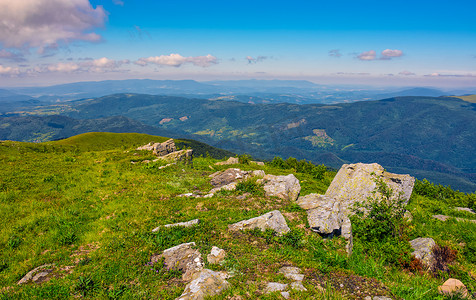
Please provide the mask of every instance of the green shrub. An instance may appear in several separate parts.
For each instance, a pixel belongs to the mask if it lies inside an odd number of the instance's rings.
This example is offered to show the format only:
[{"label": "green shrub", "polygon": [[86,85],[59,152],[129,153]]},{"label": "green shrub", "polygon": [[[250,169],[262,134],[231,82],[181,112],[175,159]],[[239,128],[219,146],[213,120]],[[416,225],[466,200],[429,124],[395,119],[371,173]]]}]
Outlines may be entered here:
[{"label": "green shrub", "polygon": [[75,290],[82,296],[84,297],[94,292],[97,288],[95,283],[91,277],[87,276],[88,277],[80,276],[79,277],[75,286]]},{"label": "green shrub", "polygon": [[249,193],[258,196],[264,196],[265,192],[262,185],[257,183],[255,178],[252,178],[247,180],[239,182],[236,186],[236,191],[245,193]]},{"label": "green shrub", "polygon": [[241,154],[243,155],[239,155],[238,158],[240,164],[248,164],[252,161],[252,157],[250,155],[246,154]]},{"label": "green shrub", "polygon": [[377,192],[364,203],[357,204],[353,209],[354,214],[350,217],[352,225],[352,230],[354,238],[354,243],[361,247],[363,252],[369,255],[383,259],[385,262],[393,265],[408,266],[411,260],[410,253],[410,245],[408,241],[408,233],[409,229],[404,217],[405,209],[403,199],[399,196],[394,198],[393,191],[381,180],[376,180],[377,186]]},{"label": "green shrub", "polygon": [[312,175],[314,179],[320,180],[324,178],[325,173],[328,168],[323,165],[315,165],[305,160],[299,160],[299,162],[296,158],[290,157],[285,161],[279,157],[275,157],[272,161],[267,164],[271,165],[271,166],[283,169],[294,169],[296,172],[308,174]]}]

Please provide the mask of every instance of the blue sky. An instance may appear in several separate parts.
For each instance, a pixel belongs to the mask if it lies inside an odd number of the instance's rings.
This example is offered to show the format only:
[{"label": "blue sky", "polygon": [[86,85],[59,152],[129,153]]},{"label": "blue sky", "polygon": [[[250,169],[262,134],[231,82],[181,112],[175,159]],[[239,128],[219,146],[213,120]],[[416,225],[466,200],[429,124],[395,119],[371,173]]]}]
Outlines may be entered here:
[{"label": "blue sky", "polygon": [[104,1],[74,0],[0,0],[0,87],[16,86],[46,85],[78,81],[138,78],[165,79],[194,79],[199,81],[219,79],[303,79],[326,84],[351,84],[409,86],[432,86],[445,88],[476,86],[476,1],[371,1],[184,1],[108,0]]}]

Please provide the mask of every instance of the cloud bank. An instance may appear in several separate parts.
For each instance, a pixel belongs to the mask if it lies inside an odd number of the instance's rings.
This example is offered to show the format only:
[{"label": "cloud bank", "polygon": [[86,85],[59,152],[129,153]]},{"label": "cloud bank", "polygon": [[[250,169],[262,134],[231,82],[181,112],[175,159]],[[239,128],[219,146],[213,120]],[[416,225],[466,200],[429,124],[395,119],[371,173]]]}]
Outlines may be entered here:
[{"label": "cloud bank", "polygon": [[208,67],[214,64],[217,64],[218,62],[217,58],[209,54],[206,56],[185,57],[179,54],[173,53],[169,55],[154,56],[154,57],[140,58],[136,61],[134,63],[141,66],[146,66],[150,64],[154,64],[162,66],[168,66],[179,67],[185,64],[192,64],[196,66],[203,67]]},{"label": "cloud bank", "polygon": [[40,48],[40,53],[44,48],[51,47],[56,47],[60,43],[68,43],[74,41],[84,41],[95,42],[101,39],[99,35],[90,31],[98,27],[102,27],[107,17],[106,12],[101,5],[93,8],[88,0],[0,0],[0,44],[6,48],[27,48],[36,47]]}]

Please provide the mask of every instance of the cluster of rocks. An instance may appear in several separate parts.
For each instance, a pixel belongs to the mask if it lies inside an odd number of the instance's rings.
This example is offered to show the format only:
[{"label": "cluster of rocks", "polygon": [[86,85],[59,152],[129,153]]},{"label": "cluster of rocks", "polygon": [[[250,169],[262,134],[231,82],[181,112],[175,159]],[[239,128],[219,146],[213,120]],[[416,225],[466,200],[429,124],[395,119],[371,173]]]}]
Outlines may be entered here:
[{"label": "cluster of rocks", "polygon": [[300,268],[295,267],[291,266],[287,266],[280,268],[279,273],[284,275],[288,279],[294,281],[290,284],[286,284],[275,282],[269,282],[264,290],[264,293],[270,293],[279,291],[285,299],[290,299],[290,290],[303,291],[307,291],[302,282],[305,276],[301,272]]},{"label": "cluster of rocks", "polygon": [[295,201],[298,197],[301,189],[298,179],[292,174],[285,176],[279,176],[267,174],[262,170],[246,171],[236,168],[229,168],[225,170],[216,172],[210,175],[211,181],[210,181],[213,187],[206,195],[202,195],[193,193],[189,193],[178,195],[180,197],[185,197],[206,198],[213,197],[216,192],[223,191],[230,191],[235,190],[238,183],[251,178],[256,177],[258,184],[263,184],[263,188],[265,192],[265,195],[269,197],[274,196],[282,199]]},{"label": "cluster of rocks", "polygon": [[[226,279],[230,277],[227,272],[219,272],[204,268],[204,264],[201,253],[195,248],[196,244],[192,242],[190,243],[184,243],[165,250],[160,254],[152,256],[150,262],[153,265],[162,262],[164,266],[159,266],[169,270],[176,270],[182,272],[182,278],[187,284],[183,293],[177,300],[205,299],[205,297],[218,295],[231,286]],[[207,257],[208,263],[213,264],[220,263],[224,258],[226,254],[224,250],[214,246],[211,252]]]},{"label": "cluster of rocks", "polygon": [[389,188],[393,190],[392,199],[398,198],[403,199],[405,206],[408,202],[411,195],[415,180],[414,178],[408,175],[393,174],[385,171],[383,167],[375,163],[369,164],[358,163],[356,164],[344,164],[338,172],[324,195],[316,194],[312,194],[299,198],[297,202],[299,206],[307,211],[310,229],[324,237],[343,236],[347,241],[346,249],[350,256],[352,249],[352,236],[351,225],[349,217],[352,213],[353,204],[365,202],[370,197],[381,198],[378,187],[378,182],[384,182]]},{"label": "cluster of rocks", "polygon": [[[445,215],[437,214],[439,215],[433,215],[432,217],[443,222],[449,219],[450,219],[454,218],[456,221],[461,222],[467,222],[476,223],[476,220],[472,219],[456,217],[453,217]],[[457,211],[464,212],[472,215],[476,215],[476,212],[470,208],[460,207],[455,207],[454,209]]]},{"label": "cluster of rocks", "polygon": [[[193,150],[191,149],[177,150],[173,139],[170,139],[162,143],[155,143],[151,142],[148,144],[139,147],[135,150],[142,150],[153,151],[153,154],[159,158],[152,160],[154,163],[160,159],[173,162],[180,161],[191,164],[193,159]],[[166,166],[161,167],[167,167],[173,164],[169,164]],[[149,162],[148,160],[143,162]]]}]

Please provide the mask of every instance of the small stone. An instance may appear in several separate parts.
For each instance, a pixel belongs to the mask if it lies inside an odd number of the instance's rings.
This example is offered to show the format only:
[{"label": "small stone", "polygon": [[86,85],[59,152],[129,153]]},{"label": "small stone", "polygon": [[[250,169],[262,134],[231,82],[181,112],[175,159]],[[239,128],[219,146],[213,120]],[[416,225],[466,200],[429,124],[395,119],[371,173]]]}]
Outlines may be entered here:
[{"label": "small stone", "polygon": [[290,284],[291,289],[293,289],[299,291],[307,291],[307,290],[304,286],[301,281],[297,281]]},{"label": "small stone", "polygon": [[218,264],[223,261],[223,260],[226,255],[226,251],[215,246],[213,246],[209,255],[207,255],[207,259],[210,264]]},{"label": "small stone", "polygon": [[418,239],[411,240],[410,243],[412,247],[415,251],[411,253],[414,256],[418,259],[420,259],[423,263],[425,265],[429,268],[432,264],[434,260],[434,258],[432,252],[433,247],[436,245],[435,241],[431,238],[416,238]]},{"label": "small stone", "polygon": [[285,277],[292,280],[297,281],[301,281],[304,279],[304,275],[302,274],[300,274],[300,269],[296,267],[282,267],[279,271],[279,273],[284,274]]},{"label": "small stone", "polygon": [[468,292],[466,287],[460,280],[451,278],[446,281],[440,286],[438,288],[439,293],[442,294],[452,297],[458,295],[464,298],[468,297]]},{"label": "small stone", "polygon": [[228,165],[237,164],[239,163],[239,159],[236,157],[229,157],[228,160],[220,162],[215,163],[215,165]]},{"label": "small stone", "polygon": [[432,217],[441,221],[445,221],[451,218],[450,216],[442,215],[433,215]]},{"label": "small stone", "polygon": [[17,284],[19,285],[31,282],[36,283],[41,283],[49,280],[51,278],[47,277],[54,271],[54,264],[44,264],[28,272]]},{"label": "small stone", "polygon": [[473,209],[469,208],[461,207],[455,207],[455,210],[459,211],[468,212],[472,214],[476,214],[476,213]]},{"label": "small stone", "polygon": [[281,295],[284,297],[282,298],[289,299],[290,297],[290,293],[286,291],[282,291],[284,292],[281,292]]},{"label": "small stone", "polygon": [[207,269],[205,269],[195,274],[190,283],[186,286],[184,291],[180,297],[175,300],[200,300],[213,296],[221,294],[222,292],[230,287],[230,284],[225,280],[227,274],[224,272],[217,272]]},{"label": "small stone", "polygon": [[[162,227],[164,227],[168,228],[173,227],[190,227],[194,225],[196,225],[200,223],[200,221],[199,219],[195,219],[190,221],[185,222],[181,222],[172,224],[167,224]],[[155,232],[159,230],[162,226],[160,226],[153,229],[152,232]]]},{"label": "small stone", "polygon": [[269,282],[266,287],[264,291],[264,293],[269,293],[277,291],[284,291],[287,289],[288,285],[289,284],[285,284],[273,282]]}]

